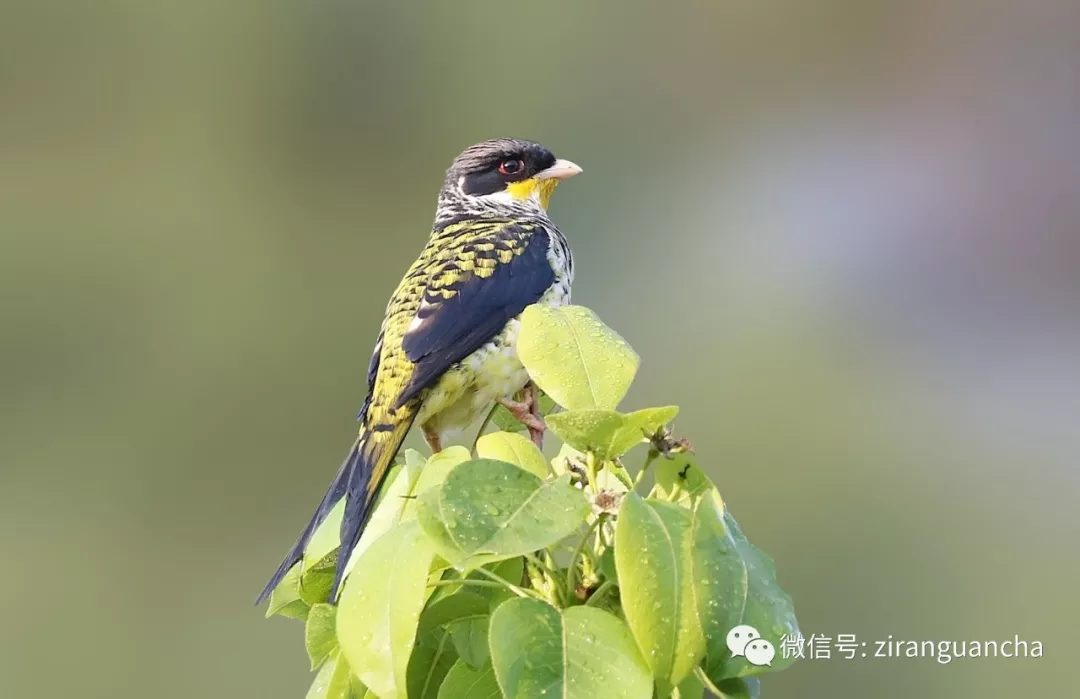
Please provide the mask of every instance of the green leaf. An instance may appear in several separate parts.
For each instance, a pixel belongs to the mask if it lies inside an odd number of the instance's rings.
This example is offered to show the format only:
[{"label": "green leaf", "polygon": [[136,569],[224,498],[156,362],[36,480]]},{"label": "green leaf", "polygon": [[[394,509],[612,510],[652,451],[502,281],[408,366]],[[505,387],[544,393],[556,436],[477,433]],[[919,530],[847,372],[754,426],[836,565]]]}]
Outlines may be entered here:
[{"label": "green leaf", "polygon": [[[418,494],[441,484],[451,469],[470,458],[468,450],[460,446],[454,446],[440,452],[427,460],[416,450],[408,450],[405,455],[406,462],[397,479],[389,486],[382,489],[382,502],[375,510],[365,527],[346,570],[346,576],[351,573],[359,557],[376,539],[399,523],[414,520],[416,516],[416,499]],[[327,600],[333,578],[331,566],[331,574],[325,583],[326,594],[321,601]]]},{"label": "green leaf", "polygon": [[516,598],[501,605],[492,615],[490,633],[492,665],[504,696],[508,699],[535,699],[542,696],[563,697],[569,699],[648,699],[652,697],[653,684],[646,666],[625,624],[615,616],[598,609],[580,606],[561,611],[539,600]]},{"label": "green leaf", "polygon": [[338,654],[333,654],[327,662],[323,664],[306,695],[306,699],[378,699],[375,695],[365,688],[353,674],[346,659]]},{"label": "green leaf", "polygon": [[[725,511],[717,493],[701,498],[694,513],[693,553],[694,589],[697,611],[707,640],[707,659],[704,666],[709,677],[714,681],[753,675],[783,669],[794,662],[794,658],[783,658],[780,651],[782,636],[797,636],[798,628],[791,599],[777,583],[773,560],[751,544],[740,531],[733,517]],[[733,658],[726,642],[728,631],[742,624],[754,627],[763,639],[772,643],[777,652],[771,666],[753,666],[743,656]]]},{"label": "green leaf", "polygon": [[[524,559],[520,557],[516,557],[483,566],[499,577],[515,585],[521,584],[524,573]],[[492,588],[474,588],[475,593],[486,598],[492,611],[501,603],[514,597],[514,593],[504,587]],[[487,576],[478,571],[473,571],[467,575],[465,579],[482,580],[490,580]]]},{"label": "green leaf", "polygon": [[[340,540],[340,529],[345,503],[344,498],[337,503],[314,533],[305,550],[302,564],[293,568],[303,571],[299,584],[299,596],[310,605],[327,601],[334,577]],[[379,536],[400,519],[404,495],[408,494],[420,470],[399,465],[392,468],[380,492],[378,504],[353,553],[353,561]]]},{"label": "green leaf", "polygon": [[[334,565],[329,565],[328,557],[340,547],[340,532],[345,502],[343,498],[333,508],[316,530],[305,549],[303,561],[303,570],[307,572],[314,569],[325,568],[333,569]],[[400,491],[416,476],[416,470],[405,475],[405,466],[396,463],[389,471],[378,497],[379,504],[386,499],[388,492],[395,488]],[[377,505],[376,512],[382,508]],[[402,478],[405,483],[398,483]]]},{"label": "green leaf", "polygon": [[732,678],[721,681],[717,687],[720,690],[718,696],[722,699],[759,699],[760,695],[760,681],[755,677],[746,677],[744,678]]},{"label": "green leaf", "polygon": [[716,687],[720,690],[717,694],[720,699],[759,699],[760,695],[760,681],[754,677],[746,677],[744,678],[732,678],[721,681]]},{"label": "green leaf", "polygon": [[605,579],[618,583],[618,577],[615,559],[614,547],[609,546],[605,548],[599,560],[599,568]]},{"label": "green leaf", "polygon": [[[301,568],[306,571],[315,568],[320,562],[339,548],[340,544],[340,529],[345,503],[343,498],[331,510],[325,519],[316,529],[305,550]],[[388,479],[388,483],[395,482]]]},{"label": "green leaf", "polygon": [[592,311],[581,306],[565,306],[557,308],[533,305],[523,311],[517,345],[518,354],[533,381],[558,404],[570,410],[599,409],[614,409],[630,387],[641,360],[624,339],[600,321]]},{"label": "green leaf", "polygon": [[519,434],[507,432],[495,432],[482,436],[477,442],[476,449],[479,457],[501,461],[512,464],[526,470],[543,479],[551,473],[546,459],[538,447],[529,439]]},{"label": "green leaf", "polygon": [[351,575],[356,562],[369,547],[384,534],[405,520],[405,514],[413,501],[414,491],[424,467],[424,457],[414,450],[407,450],[406,455],[406,465],[392,485],[386,489],[381,504],[377,507],[364,527],[362,534],[346,565],[345,576]]},{"label": "green leaf", "polygon": [[[405,452],[405,465],[397,464],[391,468],[377,499],[377,505],[354,551],[346,572],[350,573],[358,557],[376,539],[399,522],[415,519],[415,496],[440,484],[453,467],[471,458],[469,451],[462,446],[452,446],[426,460],[418,451],[410,449]],[[345,501],[341,500],[331,511],[317,529],[305,551],[299,596],[310,604],[327,601],[333,580],[336,563],[336,552],[340,545],[340,530]]]},{"label": "green leaf", "polygon": [[446,677],[438,694],[438,699],[502,699],[502,694],[500,690],[492,666],[488,665],[481,669],[475,669],[460,659],[451,669]]},{"label": "green leaf", "polygon": [[337,556],[336,552],[324,560],[331,564],[329,568],[321,567],[310,570],[304,571],[301,580],[299,593],[301,598],[309,605],[314,605],[327,602],[329,598],[329,593],[332,586],[334,575],[334,569],[332,564],[336,561]]},{"label": "green leaf", "polygon": [[[276,609],[274,613],[285,617],[300,620],[306,620],[310,610],[310,606],[302,600],[295,600]],[[272,616],[270,613],[268,616]]]},{"label": "green leaf", "polygon": [[460,658],[474,668],[480,668],[487,664],[489,659],[488,638],[489,616],[479,618],[465,619],[452,623],[449,628],[455,650]]},{"label": "green leaf", "polygon": [[418,635],[416,646],[409,658],[407,674],[408,699],[436,699],[441,685],[447,674],[458,659],[449,634],[441,628],[433,628]]},{"label": "green leaf", "polygon": [[623,607],[628,624],[654,676],[662,687],[676,685],[692,672],[705,651],[705,643],[695,610],[690,562],[692,514],[683,508],[661,501],[647,501],[630,492],[624,499],[616,524],[615,557]]},{"label": "green leaf", "polygon": [[[482,587],[459,585],[443,585],[436,588],[435,593],[432,597],[432,604],[437,601],[463,590],[467,591],[488,601],[490,610],[494,609],[498,604],[516,595],[503,587]],[[515,585],[519,585],[522,580],[524,568],[524,560],[520,557],[513,557],[498,562],[487,564],[481,567]],[[474,570],[465,575],[451,569],[443,577],[444,582],[452,582],[456,579],[465,580],[479,580],[487,582],[492,581],[489,577],[478,570]]]},{"label": "green leaf", "polygon": [[[430,626],[448,626],[456,652],[461,659],[474,667],[480,667],[487,663],[488,655],[487,632],[490,612],[507,599],[514,596],[512,592],[503,588],[475,587],[462,586],[452,594],[436,599],[429,603],[420,620],[421,633]],[[521,582],[523,559],[516,557],[486,567],[495,574],[514,584]],[[490,580],[478,571],[473,571],[466,579]],[[442,590],[455,590],[454,586],[442,586]]]},{"label": "green leaf", "polygon": [[660,458],[655,466],[656,494],[658,498],[679,504],[692,510],[694,505],[702,495],[713,490],[714,486],[697,464],[696,457],[689,453],[681,453],[669,458]]},{"label": "green leaf", "polygon": [[490,607],[488,599],[471,591],[463,590],[431,602],[421,616],[419,624],[421,634],[427,630],[447,625],[462,619],[486,617],[490,612]]},{"label": "green leaf", "polygon": [[608,458],[611,445],[625,424],[625,415],[613,410],[571,410],[546,417],[546,424],[564,443],[581,452],[593,451],[600,459]]},{"label": "green leaf", "polygon": [[[491,422],[502,431],[517,433],[526,431],[526,426],[517,420],[504,405],[497,405],[493,413]],[[556,406],[556,404],[554,400],[541,391],[539,392],[538,401],[539,412],[541,416],[546,416],[552,413]]]},{"label": "green leaf", "polygon": [[504,462],[487,459],[481,459],[459,465],[449,475],[441,487],[427,492],[420,499],[417,512],[421,527],[441,557],[460,570],[471,570],[487,563],[526,554],[556,543],[574,531],[584,522],[589,511],[589,505],[582,492],[570,486],[568,476],[549,484],[523,469]]},{"label": "green leaf", "polygon": [[471,459],[471,453],[466,447],[456,445],[447,448],[432,456],[421,471],[411,493],[411,498],[407,500],[401,517],[402,521],[409,521],[416,518],[417,498],[425,492],[442,485],[449,473],[458,465]]},{"label": "green leaf", "polygon": [[707,689],[712,697],[718,697],[722,699],[760,699],[760,682],[757,677],[731,678],[715,683],[700,669],[693,677],[703,687],[703,691]]},{"label": "green leaf", "polygon": [[414,644],[420,613],[427,599],[426,584],[435,553],[415,522],[405,522],[390,530],[374,542],[360,557],[355,571],[346,581],[342,590],[337,619],[338,634],[343,653],[362,682],[382,699],[402,699],[406,696],[408,659]]},{"label": "green leaf", "polygon": [[299,593],[300,566],[293,566],[286,574],[271,595],[266,613],[266,618],[276,615],[303,620],[307,618],[310,605],[303,601]]},{"label": "green leaf", "polygon": [[427,462],[427,457],[426,457],[418,451],[414,449],[406,449],[404,452],[405,464],[406,468],[413,472],[414,474],[418,474],[423,469]]},{"label": "green leaf", "polygon": [[704,699],[706,695],[705,692],[705,687],[701,679],[697,678],[697,673],[691,673],[677,686],[671,695],[672,699]]},{"label": "green leaf", "polygon": [[305,645],[311,665],[312,670],[318,669],[329,656],[338,649],[336,633],[336,607],[330,604],[320,603],[311,607],[305,628]]},{"label": "green leaf", "polygon": [[620,457],[673,419],[679,411],[677,405],[646,409],[625,415],[612,410],[573,410],[549,416],[546,420],[548,426],[567,444],[581,451],[591,451],[600,459],[608,460]]}]

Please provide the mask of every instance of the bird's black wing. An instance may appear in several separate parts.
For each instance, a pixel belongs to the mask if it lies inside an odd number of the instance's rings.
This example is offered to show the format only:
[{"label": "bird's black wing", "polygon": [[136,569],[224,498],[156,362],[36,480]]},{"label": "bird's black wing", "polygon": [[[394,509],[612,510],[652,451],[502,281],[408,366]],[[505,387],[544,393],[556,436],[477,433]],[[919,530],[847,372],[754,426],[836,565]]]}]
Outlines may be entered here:
[{"label": "bird's black wing", "polygon": [[368,390],[362,406],[357,416],[357,422],[363,422],[372,398],[379,368],[382,348],[385,331],[380,331],[369,365],[367,373],[367,382]]},{"label": "bird's black wing", "polygon": [[[425,289],[424,298],[413,325],[403,338],[402,347],[409,361],[415,364],[412,376],[396,403],[399,407],[416,397],[455,364],[461,361],[498,335],[509,320],[517,316],[528,306],[538,301],[555,282],[555,275],[547,256],[550,244],[549,236],[540,231],[528,236],[521,230],[512,231],[504,229],[498,239],[477,241],[463,244],[442,270],[436,270]],[[508,261],[501,261],[500,254],[514,254]]]}]

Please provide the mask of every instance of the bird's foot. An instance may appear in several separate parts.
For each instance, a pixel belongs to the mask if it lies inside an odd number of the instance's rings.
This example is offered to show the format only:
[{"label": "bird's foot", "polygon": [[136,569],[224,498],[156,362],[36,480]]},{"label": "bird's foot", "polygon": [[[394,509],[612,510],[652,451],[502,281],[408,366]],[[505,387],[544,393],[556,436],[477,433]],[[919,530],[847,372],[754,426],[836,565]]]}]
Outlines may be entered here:
[{"label": "bird's foot", "polygon": [[531,439],[538,447],[542,448],[544,434],[546,427],[544,420],[540,416],[535,386],[530,392],[528,387],[523,391],[525,400],[520,402],[505,398],[497,400],[500,404],[507,408],[511,415],[528,429]]},{"label": "bird's foot", "polygon": [[423,425],[422,430],[423,436],[433,455],[438,453],[442,450],[441,445],[441,439],[438,432]]}]

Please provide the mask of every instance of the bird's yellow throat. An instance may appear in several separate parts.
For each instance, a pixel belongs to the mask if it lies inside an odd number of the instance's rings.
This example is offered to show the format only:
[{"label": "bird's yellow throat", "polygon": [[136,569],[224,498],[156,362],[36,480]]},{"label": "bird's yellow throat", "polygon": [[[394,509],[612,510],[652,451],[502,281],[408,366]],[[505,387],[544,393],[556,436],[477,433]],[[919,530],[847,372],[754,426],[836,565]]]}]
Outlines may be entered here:
[{"label": "bird's yellow throat", "polygon": [[527,200],[535,196],[544,209],[548,208],[551,196],[559,183],[559,179],[543,179],[532,178],[507,184],[506,191],[516,200]]}]

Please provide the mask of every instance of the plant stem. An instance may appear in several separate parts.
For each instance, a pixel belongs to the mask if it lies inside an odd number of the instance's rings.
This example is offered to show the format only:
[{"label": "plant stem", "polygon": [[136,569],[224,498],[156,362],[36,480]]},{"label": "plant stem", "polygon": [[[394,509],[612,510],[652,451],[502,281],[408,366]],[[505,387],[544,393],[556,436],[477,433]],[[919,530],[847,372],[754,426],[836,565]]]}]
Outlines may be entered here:
[{"label": "plant stem", "polygon": [[587,470],[589,482],[589,486],[593,493],[599,493],[598,478],[598,465],[596,455],[590,451],[586,453]]},{"label": "plant stem", "polygon": [[620,482],[627,487],[628,490],[632,490],[635,488],[636,484],[630,477],[628,472],[619,459],[610,462],[610,467],[611,471]]},{"label": "plant stem", "polygon": [[502,589],[505,586],[497,582],[491,581],[463,579],[453,579],[451,580],[440,580],[428,583],[426,587],[433,587],[459,585]]},{"label": "plant stem", "polygon": [[[538,568],[541,571],[546,574],[550,582],[551,587],[557,598],[560,588],[558,581],[559,576],[557,571],[549,564],[534,554],[525,554],[525,558]],[[548,600],[562,607],[565,600],[556,599],[554,600]],[[552,560],[550,553],[547,553],[548,560]]]},{"label": "plant stem", "polygon": [[567,574],[567,591],[568,599],[571,599],[575,592],[577,573],[577,563],[582,554],[590,536],[593,532],[600,524],[605,515],[600,514],[583,535],[572,555],[569,564]]},{"label": "plant stem", "polygon": [[694,673],[697,678],[704,686],[707,690],[717,696],[722,696],[723,692],[716,686],[700,666],[696,668]]},{"label": "plant stem", "polygon": [[485,575],[520,597],[534,597],[538,599],[544,600],[543,596],[535,591],[525,589],[511,583],[500,576],[482,567],[475,569],[479,572]]},{"label": "plant stem", "polygon": [[642,482],[648,470],[656,459],[659,457],[659,452],[654,449],[650,449],[647,455],[647,457],[641,469],[635,478],[633,486],[635,490]]},{"label": "plant stem", "polygon": [[555,561],[550,551],[543,549],[546,556],[546,561],[539,556],[531,553],[526,553],[525,556],[528,561],[539,569],[549,581],[548,585],[554,598],[548,601],[560,608],[565,607],[569,600],[563,598],[563,586],[559,582],[558,570],[553,567]]},{"label": "plant stem", "polygon": [[611,545],[609,541],[608,528],[614,528],[609,519],[605,519],[596,530],[596,538],[595,551],[597,556],[601,555],[603,549]]}]

